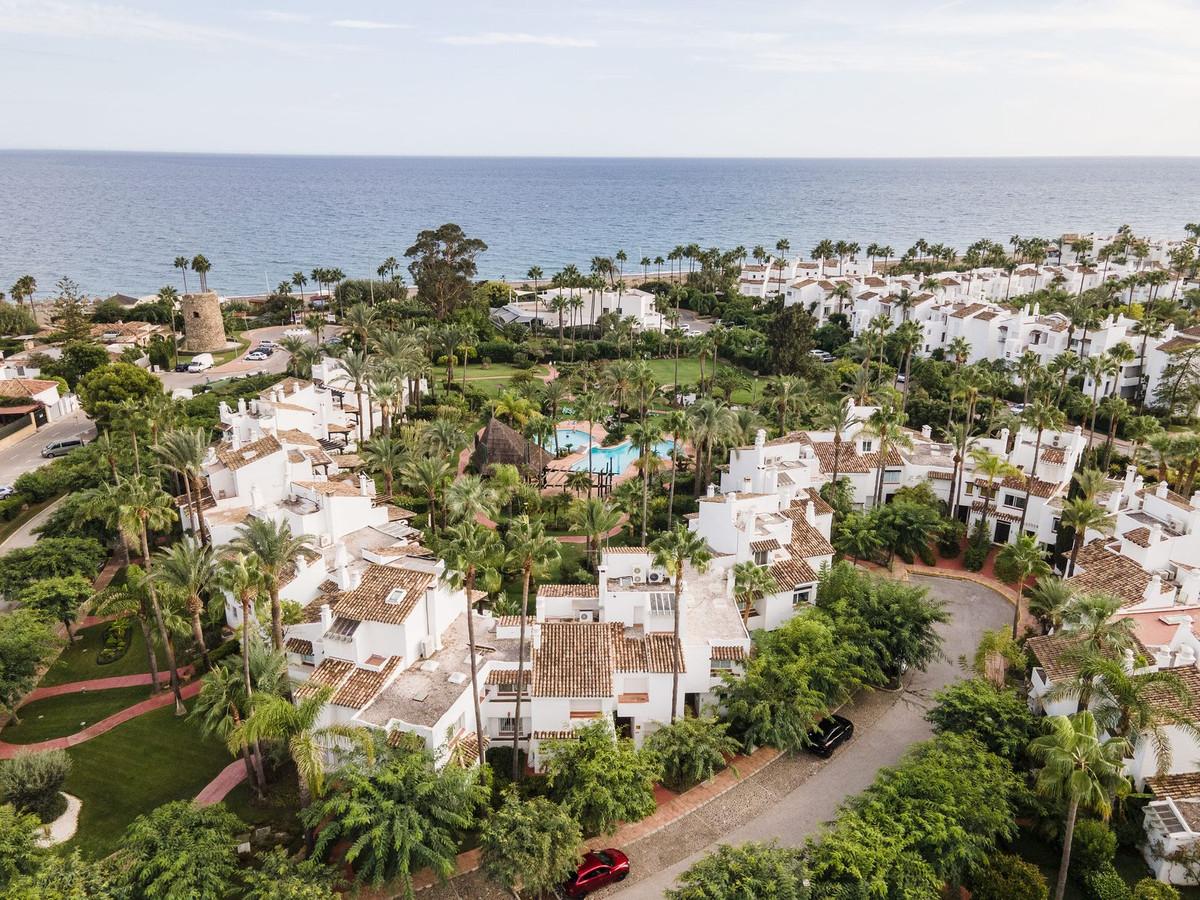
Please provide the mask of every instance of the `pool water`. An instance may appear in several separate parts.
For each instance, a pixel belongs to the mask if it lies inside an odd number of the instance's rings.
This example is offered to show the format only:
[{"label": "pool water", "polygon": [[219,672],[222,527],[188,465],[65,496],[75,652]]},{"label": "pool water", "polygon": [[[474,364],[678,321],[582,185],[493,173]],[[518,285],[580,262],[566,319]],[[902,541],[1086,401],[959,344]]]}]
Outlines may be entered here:
[{"label": "pool water", "polygon": [[[563,450],[572,452],[584,450],[588,447],[590,437],[588,433],[580,429],[564,428],[557,430],[557,446]],[[555,438],[548,438],[544,444],[545,448],[554,451],[556,445]]]},{"label": "pool water", "polygon": [[[591,454],[591,472],[603,472],[610,468],[614,475],[620,475],[640,457],[639,450],[628,441],[609,447],[593,446]],[[674,446],[673,441],[665,440],[654,445],[654,452],[661,457],[669,456]],[[587,456],[571,465],[571,469],[577,471],[589,471],[589,465]]]}]

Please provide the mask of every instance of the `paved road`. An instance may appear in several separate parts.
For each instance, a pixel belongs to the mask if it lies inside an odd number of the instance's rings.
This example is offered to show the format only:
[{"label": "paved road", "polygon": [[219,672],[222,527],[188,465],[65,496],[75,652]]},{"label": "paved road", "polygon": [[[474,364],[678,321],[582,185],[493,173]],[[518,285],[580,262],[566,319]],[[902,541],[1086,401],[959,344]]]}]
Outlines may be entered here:
[{"label": "paved road", "polygon": [[[178,388],[189,388],[238,374],[256,373],[280,373],[286,370],[290,354],[280,349],[265,361],[247,361],[245,357],[259,342],[265,339],[278,343],[284,336],[284,332],[298,326],[285,325],[266,327],[245,332],[241,335],[249,341],[246,351],[234,360],[201,373],[187,373],[161,372],[160,377],[168,391]],[[325,340],[342,331],[341,326],[326,325],[321,334]],[[310,334],[304,338],[310,343],[316,344],[316,335]]]},{"label": "paved road", "polygon": [[0,545],[0,556],[10,551],[32,546],[36,541],[38,536],[33,533],[34,529],[42,525],[53,513],[64,498],[60,497],[23,524]]},{"label": "paved road", "polygon": [[89,440],[95,436],[95,428],[80,409],[53,423],[46,426],[0,452],[0,484],[11,485],[19,475],[37,468],[48,462],[40,455],[42,449],[51,441],[84,435]]},{"label": "paved road", "polygon": [[[756,777],[678,823],[629,847],[634,875],[647,874],[603,893],[627,900],[662,897],[678,875],[720,843],[773,840],[785,845],[800,845],[824,823],[830,820],[843,800],[870,785],[879,769],[896,763],[910,745],[930,737],[930,728],[923,718],[934,691],[964,676],[956,661],[960,655],[973,653],[982,631],[1005,626],[1011,618],[1011,605],[996,593],[969,582],[914,576],[912,581],[929,587],[931,592],[945,600],[953,618],[943,630],[946,659],[914,677],[908,692],[897,701],[885,694],[868,695],[848,713],[860,725],[855,738],[828,761],[819,763],[807,755],[781,759]],[[745,812],[755,808],[759,811],[747,819]],[[873,722],[864,725],[863,718],[876,716]],[[694,836],[700,835],[704,846],[698,846]]]}]

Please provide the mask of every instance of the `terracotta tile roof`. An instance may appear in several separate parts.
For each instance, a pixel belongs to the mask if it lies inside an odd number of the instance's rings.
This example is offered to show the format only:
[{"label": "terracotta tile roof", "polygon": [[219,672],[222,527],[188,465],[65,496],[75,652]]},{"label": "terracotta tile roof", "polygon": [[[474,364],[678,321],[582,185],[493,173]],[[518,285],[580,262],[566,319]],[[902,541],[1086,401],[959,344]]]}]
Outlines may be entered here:
[{"label": "terracotta tile roof", "polygon": [[326,657],[316,668],[307,681],[295,689],[295,696],[299,699],[303,699],[314,694],[319,687],[326,686],[337,689],[354,668],[353,664],[344,660]]},{"label": "terracotta tile roof", "polygon": [[[481,755],[479,751],[478,734],[473,731],[464,731],[454,738],[447,746],[452,762],[464,768],[469,768],[475,765],[479,760]],[[483,738],[485,752],[490,742],[489,737],[486,733]]]},{"label": "terracotta tile roof", "polygon": [[987,515],[1000,521],[1012,523],[1016,523],[1020,521],[1020,515],[1007,512],[997,506],[995,502],[990,503],[983,499],[977,499],[973,503],[971,508],[973,512],[977,512],[982,513],[987,505]]},{"label": "terracotta tile roof", "polygon": [[1066,452],[1064,448],[1054,447],[1046,447],[1042,449],[1040,456],[1041,460],[1045,462],[1061,464],[1065,462],[1066,456]]},{"label": "terracotta tile roof", "polygon": [[21,398],[30,397],[47,390],[59,387],[58,382],[49,380],[20,378],[0,379],[0,396]]},{"label": "terracotta tile roof", "polygon": [[282,450],[282,446],[274,435],[268,435],[257,441],[242,445],[240,449],[234,449],[230,446],[226,446],[216,449],[216,455],[219,461],[229,470],[236,470],[244,466]]},{"label": "terracotta tile roof", "polygon": [[1200,349],[1200,341],[1180,335],[1178,335],[1157,346],[1158,351],[1170,353],[1189,350]]},{"label": "terracotta tile roof", "polygon": [[[838,469],[839,475],[846,474],[866,473],[873,471],[873,461],[868,461],[867,456],[861,456],[855,451],[853,442],[843,442],[840,453]],[[821,473],[826,474],[833,472],[834,452],[834,443],[830,442],[812,442],[813,451],[819,459]]]},{"label": "terracotta tile roof", "polygon": [[777,539],[772,538],[760,540],[751,541],[750,548],[752,552],[763,552],[780,549],[780,545]]},{"label": "terracotta tile roof", "polygon": [[311,641],[298,638],[289,638],[286,642],[286,650],[289,652],[304,655],[313,655],[313,645]]},{"label": "terracotta tile roof", "polygon": [[331,700],[334,704],[348,708],[363,709],[386,685],[403,659],[399,656],[391,656],[379,671],[354,666],[352,671],[336,691]]},{"label": "terracotta tile roof", "polygon": [[993,311],[986,311],[978,314],[975,318],[978,321],[990,321],[998,317],[1000,313]]},{"label": "terracotta tile roof", "polygon": [[352,480],[346,481],[298,481],[291,482],[295,485],[325,496],[361,496],[357,482]]},{"label": "terracotta tile roof", "polygon": [[746,653],[743,647],[737,646],[714,646],[710,648],[710,660],[717,660],[740,661],[746,658]]},{"label": "terracotta tile roof", "polygon": [[[515,685],[519,674],[518,669],[492,669],[488,673],[484,680],[484,684],[501,685]],[[525,682],[528,683],[529,677],[529,671],[527,667],[524,677]]]},{"label": "terracotta tile roof", "polygon": [[[1029,487],[1028,493],[1034,496],[1042,498],[1049,498],[1059,491],[1060,485],[1040,479],[1035,477]],[[1007,476],[998,484],[1005,488],[1026,491],[1027,479],[1022,476]],[[976,478],[976,484],[986,486],[986,479]]]},{"label": "terracotta tile roof", "polygon": [[610,547],[605,549],[603,553],[616,555],[621,554],[642,554],[650,552],[647,547],[641,546],[622,546],[618,547]]},{"label": "terracotta tile roof", "polygon": [[1169,797],[1183,799],[1200,797],[1200,773],[1181,773],[1164,776],[1155,776],[1147,779],[1147,785],[1153,793],[1160,797]]},{"label": "terracotta tile roof", "polygon": [[[621,672],[673,673],[674,641],[673,635],[655,633],[648,634],[641,638],[627,638],[618,633],[614,635],[616,654],[616,670]],[[679,651],[679,664],[681,673],[686,672],[686,663],[681,645]]]},{"label": "terracotta tile roof", "polygon": [[803,518],[797,519],[793,517],[792,538],[788,545],[788,549],[792,552],[793,558],[798,556],[807,560],[812,558],[830,555],[834,554],[834,548],[820,530],[811,525]]},{"label": "terracotta tile roof", "polygon": [[318,448],[303,451],[303,455],[314,465],[323,465],[328,466],[333,462],[330,456],[322,449]]},{"label": "terracotta tile roof", "polygon": [[1183,684],[1186,690],[1185,699],[1166,690],[1162,685],[1157,685],[1150,690],[1150,698],[1157,707],[1171,713],[1182,714],[1198,712],[1197,701],[1200,697],[1200,670],[1193,664],[1160,669],[1176,676]]},{"label": "terracotta tile roof", "polygon": [[[1032,654],[1036,662],[1045,672],[1048,680],[1052,683],[1060,683],[1076,676],[1079,671],[1079,663],[1066,652],[1082,640],[1079,635],[1063,632],[1057,634],[1032,637],[1026,641],[1026,647]],[[1134,653],[1148,657],[1151,655],[1135,637]],[[1113,659],[1116,654],[1108,654]]]},{"label": "terracotta tile roof", "polygon": [[793,558],[786,560],[782,560],[772,564],[769,571],[781,591],[789,591],[800,585],[815,583],[818,579],[817,574],[804,559]]},{"label": "terracotta tile roof", "polygon": [[1092,592],[1109,594],[1120,598],[1125,606],[1143,602],[1145,592],[1152,576],[1131,559],[1108,550],[1103,539],[1096,539],[1082,548],[1077,559],[1077,564],[1083,571],[1067,579],[1065,583],[1075,592]]},{"label": "terracotta tile roof", "polygon": [[305,388],[312,386],[312,382],[292,377],[288,377],[274,385],[265,389],[259,394],[259,398],[265,400],[270,400],[276,390],[281,391],[285,397]]},{"label": "terracotta tile roof", "polygon": [[927,478],[931,480],[944,480],[949,481],[953,479],[953,473],[944,472],[939,470],[932,470],[927,473]]},{"label": "terracotta tile roof", "polygon": [[598,584],[542,584],[537,586],[536,595],[542,597],[596,598],[599,596]]},{"label": "terracotta tile roof", "polygon": [[[433,574],[400,567],[371,564],[364,574],[359,586],[350,591],[338,594],[331,602],[338,616],[358,621],[371,621],[389,624],[402,624],[411,613],[433,579]],[[394,592],[398,594],[398,602],[387,602]]]},{"label": "terracotta tile roof", "polygon": [[972,303],[950,314],[951,318],[966,318],[981,310],[986,309],[986,304],[976,303]]},{"label": "terracotta tile roof", "polygon": [[765,446],[780,446],[795,443],[809,444],[811,442],[807,434],[802,431],[794,431],[771,439],[765,442]]},{"label": "terracotta tile roof", "polygon": [[798,494],[797,501],[802,495],[813,502],[814,506],[814,513],[818,515],[832,514],[833,510],[832,506],[825,501],[821,496],[818,489],[809,487]]},{"label": "terracotta tile roof", "polygon": [[613,623],[547,623],[540,624],[541,634],[540,648],[533,652],[531,692],[534,697],[611,697],[613,693],[614,650],[613,643]]},{"label": "terracotta tile roof", "polygon": [[1131,530],[1121,535],[1125,540],[1129,541],[1135,545],[1144,548],[1149,547],[1149,528],[1142,526]]},{"label": "terracotta tile roof", "polygon": [[564,730],[542,730],[532,732],[532,738],[539,740],[574,740],[578,738],[574,730],[566,729]]},{"label": "terracotta tile roof", "polygon": [[302,463],[307,459],[299,450],[288,450],[287,453],[289,462],[296,464]]}]

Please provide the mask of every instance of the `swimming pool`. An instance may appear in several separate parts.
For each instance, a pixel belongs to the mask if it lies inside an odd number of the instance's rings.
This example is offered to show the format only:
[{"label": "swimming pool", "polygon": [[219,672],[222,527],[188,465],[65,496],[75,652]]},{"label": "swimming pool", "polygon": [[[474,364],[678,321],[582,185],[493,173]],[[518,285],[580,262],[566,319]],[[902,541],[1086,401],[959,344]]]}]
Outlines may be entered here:
[{"label": "swimming pool", "polygon": [[[629,441],[609,447],[593,446],[591,454],[591,472],[602,472],[608,470],[610,466],[614,476],[622,473],[639,458],[640,453]],[[654,452],[661,457],[667,457],[675,444],[669,440],[663,440],[654,445]],[[577,471],[588,471],[590,466],[586,454],[584,458],[572,464],[571,469]]]},{"label": "swimming pool", "polygon": [[[563,428],[557,430],[557,446],[563,450],[573,452],[584,450],[588,447],[590,437],[588,432],[573,428]],[[543,446],[553,452],[556,446],[555,437],[547,438]]]}]

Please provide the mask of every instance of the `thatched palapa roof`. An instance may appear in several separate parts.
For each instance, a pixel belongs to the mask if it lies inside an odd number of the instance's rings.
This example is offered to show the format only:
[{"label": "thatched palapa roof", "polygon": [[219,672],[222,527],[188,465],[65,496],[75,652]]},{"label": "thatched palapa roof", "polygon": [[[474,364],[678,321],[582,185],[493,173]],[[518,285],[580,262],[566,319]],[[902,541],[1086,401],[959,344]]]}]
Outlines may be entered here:
[{"label": "thatched palapa roof", "polygon": [[475,446],[471,459],[472,466],[479,472],[484,472],[490,464],[511,464],[517,466],[525,477],[532,478],[537,477],[552,459],[553,455],[498,419],[492,418],[475,440]]}]

